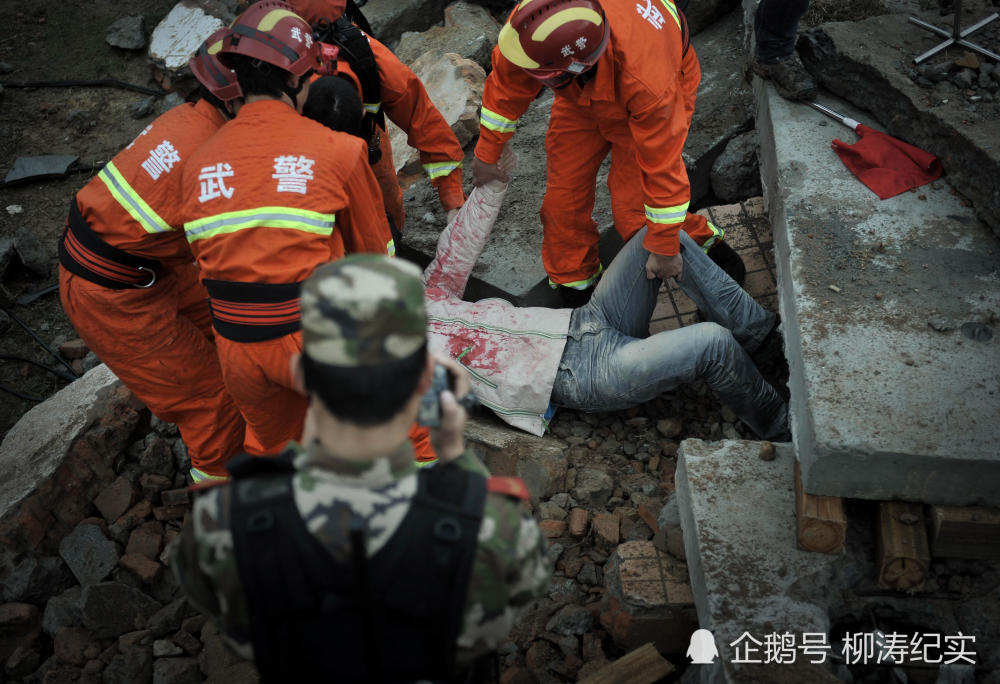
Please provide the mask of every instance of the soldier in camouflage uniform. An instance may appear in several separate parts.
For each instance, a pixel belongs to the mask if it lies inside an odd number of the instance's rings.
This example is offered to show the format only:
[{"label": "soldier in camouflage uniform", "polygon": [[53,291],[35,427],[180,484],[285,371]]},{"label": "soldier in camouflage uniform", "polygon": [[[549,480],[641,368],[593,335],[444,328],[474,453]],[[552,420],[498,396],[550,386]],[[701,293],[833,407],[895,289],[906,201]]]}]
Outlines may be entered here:
[{"label": "soldier in camouflage uniform", "polygon": [[[455,400],[469,390],[464,371],[450,359],[433,357],[427,353],[423,286],[419,269],[405,261],[370,255],[356,255],[322,266],[305,282],[301,296],[303,352],[299,367],[311,400],[302,445],[291,443],[283,456],[290,456],[295,471],[290,477],[291,498],[309,533],[334,560],[352,568],[352,531],[364,529],[362,563],[372,563],[369,575],[378,583],[378,561],[406,542],[399,533],[418,494],[418,471],[488,474],[481,462],[464,447],[465,410]],[[511,629],[520,610],[545,591],[550,575],[541,530],[520,504],[526,493],[520,480],[489,477],[483,491],[481,522],[473,528],[469,556],[468,589],[453,622],[459,668],[485,652],[494,651]],[[267,480],[245,479],[236,474],[234,482],[208,487],[196,498],[190,522],[172,550],[171,565],[190,602],[219,622],[221,632],[243,657],[254,657],[254,605],[248,605],[245,592],[248,560],[240,554],[234,535],[234,501],[246,496],[239,490]],[[418,469],[407,434],[422,396],[430,384],[435,362],[455,373],[455,390],[441,395],[441,426],[436,444],[440,460],[434,467]],[[369,650],[369,664],[405,658],[398,650],[409,641],[430,636],[417,620],[407,637],[389,644],[391,657]],[[419,578],[422,565],[432,564],[431,544],[424,545],[402,571],[406,577]],[[394,679],[344,665],[336,679],[372,681]],[[375,586],[375,613],[382,617],[382,635],[390,628],[378,600],[391,601],[392,589]],[[275,535],[273,554],[283,563],[291,552],[280,547],[294,534]],[[431,589],[403,580],[402,587],[409,599]],[[364,660],[363,653],[337,654],[330,650],[329,658]],[[281,663],[298,663],[305,654],[286,652]],[[395,408],[372,396],[396,393]],[[254,600],[265,600],[270,591],[250,590]],[[348,626],[354,632],[364,632],[365,618]],[[331,650],[350,635],[325,640]],[[434,605],[431,612],[445,612],[446,606]],[[377,378],[375,383],[358,379],[362,376]]]}]

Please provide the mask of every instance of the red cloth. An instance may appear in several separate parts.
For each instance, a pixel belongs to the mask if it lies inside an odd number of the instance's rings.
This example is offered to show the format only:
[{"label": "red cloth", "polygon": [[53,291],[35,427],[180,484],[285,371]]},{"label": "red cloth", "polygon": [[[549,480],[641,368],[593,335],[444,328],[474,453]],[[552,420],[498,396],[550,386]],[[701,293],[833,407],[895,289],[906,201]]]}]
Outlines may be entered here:
[{"label": "red cloth", "polygon": [[855,130],[861,138],[852,145],[839,140],[832,141],[832,148],[845,164],[863,183],[883,200],[933,181],[942,175],[942,167],[938,157],[886,134],[861,124]]}]

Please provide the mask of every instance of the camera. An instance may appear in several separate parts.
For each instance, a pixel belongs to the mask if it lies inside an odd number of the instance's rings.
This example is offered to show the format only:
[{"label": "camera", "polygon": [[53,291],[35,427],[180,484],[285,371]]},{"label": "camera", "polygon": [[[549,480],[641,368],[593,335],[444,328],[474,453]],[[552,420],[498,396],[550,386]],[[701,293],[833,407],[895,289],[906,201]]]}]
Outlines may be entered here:
[{"label": "camera", "polygon": [[[440,394],[447,389],[454,392],[455,384],[454,376],[442,365],[436,363],[431,384],[427,391],[421,398],[417,418],[418,424],[428,427],[440,427],[441,419]],[[479,402],[471,391],[457,402],[468,410],[472,409]]]}]

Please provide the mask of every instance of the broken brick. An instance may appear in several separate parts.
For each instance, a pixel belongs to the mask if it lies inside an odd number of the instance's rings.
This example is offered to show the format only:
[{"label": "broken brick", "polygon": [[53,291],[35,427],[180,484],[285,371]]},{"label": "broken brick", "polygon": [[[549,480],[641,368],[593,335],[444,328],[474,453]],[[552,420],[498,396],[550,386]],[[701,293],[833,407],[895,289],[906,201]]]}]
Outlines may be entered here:
[{"label": "broken brick", "polygon": [[185,488],[162,491],[161,494],[161,501],[164,506],[187,506],[190,502],[190,498],[189,491]]},{"label": "broken brick", "polygon": [[126,555],[138,554],[156,561],[162,549],[163,535],[162,523],[150,521],[137,526],[131,533],[126,548]]},{"label": "broken brick", "polygon": [[189,506],[169,506],[153,507],[153,514],[156,519],[160,521],[165,521],[182,519],[189,510]]},{"label": "broken brick", "polygon": [[82,339],[77,338],[62,343],[59,347],[59,351],[60,355],[69,360],[83,359],[90,350],[87,345]]},{"label": "broken brick", "polygon": [[589,514],[587,510],[582,508],[574,508],[570,511],[569,520],[569,533],[575,537],[582,537],[586,532],[589,518]]},{"label": "broken brick", "polygon": [[158,580],[163,570],[163,565],[140,554],[126,554],[119,559],[119,564],[137,576],[140,580],[146,584],[153,584]]},{"label": "broken brick", "polygon": [[594,532],[595,542],[598,547],[609,551],[617,545],[619,540],[619,519],[616,515],[608,513],[597,513],[593,519],[592,528]]},{"label": "broken brick", "polygon": [[151,503],[146,499],[142,499],[115,521],[111,527],[111,532],[114,534],[121,531],[126,531],[132,529],[150,515],[152,508]]},{"label": "broken brick", "polygon": [[554,520],[542,520],[539,524],[543,534],[547,538],[557,538],[565,535],[568,527],[566,521]]},{"label": "broken brick", "polygon": [[114,522],[128,510],[136,501],[137,493],[127,478],[119,476],[114,482],[103,490],[94,501],[95,505],[107,521]]}]

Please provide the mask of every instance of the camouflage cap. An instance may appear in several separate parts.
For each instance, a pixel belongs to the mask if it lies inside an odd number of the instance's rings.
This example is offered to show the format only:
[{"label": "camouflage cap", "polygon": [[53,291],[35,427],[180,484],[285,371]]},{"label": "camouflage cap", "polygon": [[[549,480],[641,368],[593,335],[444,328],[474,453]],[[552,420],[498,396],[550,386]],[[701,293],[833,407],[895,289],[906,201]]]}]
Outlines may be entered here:
[{"label": "camouflage cap", "polygon": [[357,254],[320,266],[304,283],[300,299],[304,354],[315,361],[341,367],[373,366],[404,359],[426,345],[427,322],[425,310],[422,274],[418,267],[404,260],[369,254]]}]

